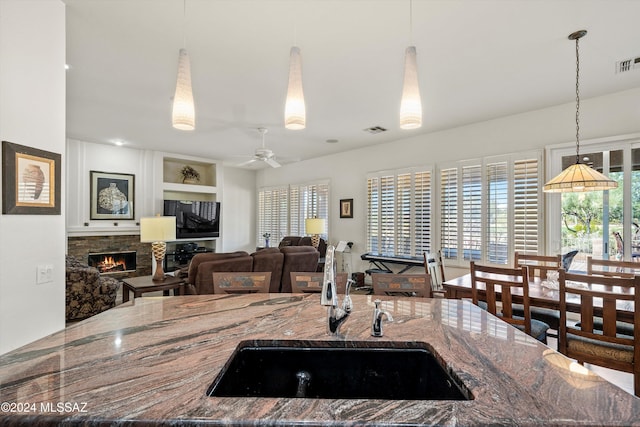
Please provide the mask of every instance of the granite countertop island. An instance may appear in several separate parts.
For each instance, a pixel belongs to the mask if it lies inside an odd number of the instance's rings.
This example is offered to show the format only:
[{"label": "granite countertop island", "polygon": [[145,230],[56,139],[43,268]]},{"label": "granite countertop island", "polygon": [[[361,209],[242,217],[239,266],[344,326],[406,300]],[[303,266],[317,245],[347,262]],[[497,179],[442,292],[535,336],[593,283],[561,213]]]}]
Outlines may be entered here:
[{"label": "granite countertop island", "polygon": [[[107,311],[40,340],[0,356],[0,425],[229,425],[521,425],[640,425],[640,400],[597,376],[571,372],[567,359],[464,300],[381,297],[384,309],[393,315],[394,323],[385,323],[383,338],[370,337],[373,296],[353,295],[354,311],[342,327],[343,338],[331,337],[326,332],[326,308],[319,305],[319,294],[249,294],[143,298]],[[352,342],[427,343],[473,396],[473,400],[392,400],[207,397],[206,391],[241,341],[251,340],[276,342],[296,340]]]}]

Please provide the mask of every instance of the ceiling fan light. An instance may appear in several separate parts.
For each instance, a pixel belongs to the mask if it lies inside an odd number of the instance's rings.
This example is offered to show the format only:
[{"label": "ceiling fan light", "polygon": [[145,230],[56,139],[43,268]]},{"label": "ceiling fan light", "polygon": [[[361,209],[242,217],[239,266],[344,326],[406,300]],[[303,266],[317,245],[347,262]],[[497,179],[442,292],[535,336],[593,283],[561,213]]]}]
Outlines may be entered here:
[{"label": "ceiling fan light", "polygon": [[418,81],[417,64],[416,56],[417,55],[415,46],[408,46],[405,52],[404,79],[400,110],[400,129],[413,129],[420,128],[422,124],[422,106]]},{"label": "ceiling fan light", "polygon": [[174,96],[172,112],[172,124],[174,128],[181,130],[195,130],[195,111],[194,104],[191,81],[190,62],[186,49],[182,48],[179,53],[178,73],[177,78],[176,88]]},{"label": "ceiling fan light", "polygon": [[287,96],[285,106],[285,128],[293,130],[300,130],[306,128],[306,113],[302,81],[302,71],[300,49],[294,45],[290,52],[290,59],[289,76]]}]

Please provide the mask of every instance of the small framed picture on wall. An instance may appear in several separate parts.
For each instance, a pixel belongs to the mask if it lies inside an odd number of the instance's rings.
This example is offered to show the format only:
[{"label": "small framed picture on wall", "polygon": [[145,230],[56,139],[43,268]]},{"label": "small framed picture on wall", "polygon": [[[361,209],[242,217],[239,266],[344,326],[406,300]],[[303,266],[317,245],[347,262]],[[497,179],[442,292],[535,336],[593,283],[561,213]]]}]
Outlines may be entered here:
[{"label": "small framed picture on wall", "polygon": [[353,218],[353,199],[341,199],[340,202],[340,218]]},{"label": "small framed picture on wall", "polygon": [[53,215],[59,215],[61,211],[61,155],[46,151],[5,141],[2,141],[2,214]]}]

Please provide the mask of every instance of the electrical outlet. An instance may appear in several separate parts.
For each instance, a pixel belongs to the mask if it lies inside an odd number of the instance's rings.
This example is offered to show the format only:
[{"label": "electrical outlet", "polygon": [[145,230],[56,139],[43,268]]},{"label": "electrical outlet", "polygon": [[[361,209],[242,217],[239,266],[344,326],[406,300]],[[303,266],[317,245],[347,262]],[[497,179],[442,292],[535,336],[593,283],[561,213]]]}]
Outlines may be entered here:
[{"label": "electrical outlet", "polygon": [[53,264],[42,264],[37,266],[37,271],[36,284],[43,284],[48,283],[53,281]]}]

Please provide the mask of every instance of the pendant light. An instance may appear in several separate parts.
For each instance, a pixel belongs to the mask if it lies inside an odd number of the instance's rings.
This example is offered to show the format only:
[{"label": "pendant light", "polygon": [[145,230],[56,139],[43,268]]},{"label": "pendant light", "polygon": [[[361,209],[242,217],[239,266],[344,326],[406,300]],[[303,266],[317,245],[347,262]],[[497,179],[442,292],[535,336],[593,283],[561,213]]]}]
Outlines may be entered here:
[{"label": "pendant light", "polygon": [[[422,123],[422,109],[420,93],[418,82],[417,61],[417,55],[415,46],[408,46],[405,52],[404,74],[403,87],[400,110],[400,129],[415,129],[421,127]],[[410,0],[410,33],[412,39],[412,3]]]},{"label": "pendant light", "polygon": [[304,96],[302,82],[302,75],[301,56],[299,47],[293,46],[290,51],[290,61],[288,87],[287,96],[285,106],[285,128],[293,130],[300,130],[305,128],[306,124],[306,114]]},{"label": "pendant light", "polygon": [[587,34],[587,30],[581,30],[573,33],[568,36],[569,40],[575,40],[576,44],[576,112],[575,116],[576,130],[576,163],[567,168],[554,178],[546,183],[543,187],[543,192],[582,192],[607,190],[617,188],[618,183],[585,164],[580,163],[579,144],[579,114],[580,108],[579,85],[579,39]]},{"label": "pendant light", "polygon": [[181,130],[195,130],[195,110],[191,82],[190,61],[187,51],[185,47],[186,43],[186,39],[184,25],[186,18],[186,0],[183,1],[183,47],[179,50],[179,57],[177,79],[176,88],[173,101],[172,116],[172,124],[174,128]]}]

